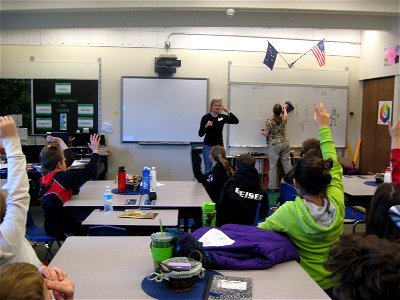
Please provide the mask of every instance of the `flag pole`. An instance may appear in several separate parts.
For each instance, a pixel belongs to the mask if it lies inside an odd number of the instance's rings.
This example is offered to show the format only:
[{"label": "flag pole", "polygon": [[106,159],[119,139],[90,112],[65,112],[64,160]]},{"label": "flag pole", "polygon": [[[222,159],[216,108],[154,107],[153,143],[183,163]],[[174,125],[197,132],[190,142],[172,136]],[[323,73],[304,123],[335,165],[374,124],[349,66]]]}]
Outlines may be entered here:
[{"label": "flag pole", "polygon": [[281,54],[282,53],[278,52],[279,56],[282,57],[282,58],[288,66],[290,68],[292,68],[293,64],[289,64]]},{"label": "flag pole", "polygon": [[[306,52],[300,56],[300,57],[290,64],[292,66],[289,66],[289,68],[293,67],[294,64],[305,55],[310,51],[311,51],[314,46],[312,47]],[[325,39],[325,38],[321,40],[317,43],[319,43],[320,41],[324,41]]]}]

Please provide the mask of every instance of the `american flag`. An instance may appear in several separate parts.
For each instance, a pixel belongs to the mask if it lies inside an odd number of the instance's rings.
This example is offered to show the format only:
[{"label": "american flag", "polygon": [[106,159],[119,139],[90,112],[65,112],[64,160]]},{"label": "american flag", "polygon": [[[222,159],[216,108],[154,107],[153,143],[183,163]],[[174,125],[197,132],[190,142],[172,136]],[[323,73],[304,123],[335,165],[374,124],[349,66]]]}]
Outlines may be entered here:
[{"label": "american flag", "polygon": [[320,67],[325,65],[325,55],[324,40],[321,40],[319,43],[312,48],[311,49],[311,50],[318,62]]}]

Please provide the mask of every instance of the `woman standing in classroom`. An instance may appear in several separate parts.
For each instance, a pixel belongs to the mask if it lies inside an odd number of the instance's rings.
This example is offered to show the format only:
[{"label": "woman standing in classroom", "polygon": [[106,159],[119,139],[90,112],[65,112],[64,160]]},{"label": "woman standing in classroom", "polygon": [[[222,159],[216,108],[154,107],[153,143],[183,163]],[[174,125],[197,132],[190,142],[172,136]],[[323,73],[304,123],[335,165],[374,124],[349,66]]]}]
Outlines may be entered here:
[{"label": "woman standing in classroom", "polygon": [[268,148],[269,170],[268,174],[269,176],[269,180],[268,189],[273,190],[278,189],[277,174],[277,166],[279,158],[286,175],[292,168],[290,157],[290,153],[289,141],[286,134],[286,128],[288,116],[287,109],[289,104],[285,104],[283,107],[279,104],[275,104],[273,108],[273,116],[265,121],[265,128],[261,132],[262,135],[266,137]]},{"label": "woman standing in classroom", "polygon": [[[208,173],[212,167],[212,163],[209,157],[212,146],[216,146],[218,145],[223,146],[223,138],[222,134],[224,125],[225,123],[230,124],[238,124],[239,122],[238,118],[224,106],[223,106],[221,98],[214,98],[210,103],[210,112],[203,116],[200,123],[200,127],[198,133],[200,137],[204,136],[203,149],[202,151],[205,168],[204,173]],[[225,113],[221,113],[222,110]]]}]

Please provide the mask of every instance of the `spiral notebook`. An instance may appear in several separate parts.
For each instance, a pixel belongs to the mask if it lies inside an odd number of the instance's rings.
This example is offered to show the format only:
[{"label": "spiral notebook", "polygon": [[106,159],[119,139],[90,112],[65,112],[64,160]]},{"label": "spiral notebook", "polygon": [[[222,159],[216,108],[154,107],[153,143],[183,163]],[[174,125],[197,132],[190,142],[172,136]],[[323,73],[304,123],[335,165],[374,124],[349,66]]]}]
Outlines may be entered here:
[{"label": "spiral notebook", "polygon": [[204,294],[203,299],[213,299],[217,300],[222,299],[226,300],[235,299],[252,299],[252,278],[240,277],[233,277],[221,275],[210,275]]}]

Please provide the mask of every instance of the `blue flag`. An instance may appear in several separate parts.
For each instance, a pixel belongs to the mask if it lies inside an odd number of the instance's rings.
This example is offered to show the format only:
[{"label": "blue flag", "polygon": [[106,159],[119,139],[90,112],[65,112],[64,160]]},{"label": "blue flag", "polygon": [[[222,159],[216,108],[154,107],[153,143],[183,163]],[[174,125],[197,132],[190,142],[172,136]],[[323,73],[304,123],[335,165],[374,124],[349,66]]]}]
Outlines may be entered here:
[{"label": "blue flag", "polygon": [[265,58],[264,59],[263,63],[272,70],[276,60],[278,52],[271,44],[272,43],[268,43],[268,46]]}]

